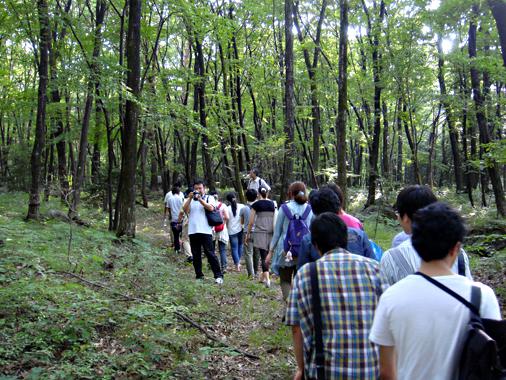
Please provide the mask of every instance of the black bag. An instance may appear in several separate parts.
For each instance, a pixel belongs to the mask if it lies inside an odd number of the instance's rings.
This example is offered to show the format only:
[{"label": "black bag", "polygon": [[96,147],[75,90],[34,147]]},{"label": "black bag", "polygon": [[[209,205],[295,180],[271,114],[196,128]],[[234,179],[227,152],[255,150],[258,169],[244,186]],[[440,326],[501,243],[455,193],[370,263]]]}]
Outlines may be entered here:
[{"label": "black bag", "polygon": [[[505,362],[501,363],[504,358],[506,321],[497,321],[486,319],[482,319],[479,314],[481,299],[481,288],[474,286],[472,287],[471,298],[471,303],[444,285],[423,273],[417,272],[416,274],[421,276],[453,297],[469,308],[471,312],[471,317],[467,327],[467,334],[460,358],[459,367],[459,380],[506,380]],[[502,350],[502,359],[500,354]]]},{"label": "black bag", "polygon": [[321,303],[317,272],[317,262],[313,262],[308,265],[310,265],[310,274],[312,294],[312,301],[315,336],[315,357],[317,372],[317,380],[325,380],[325,358],[323,346],[322,328],[321,307]]},{"label": "black bag", "polygon": [[[213,227],[218,226],[224,223],[223,219],[219,210],[215,207],[212,211],[205,210],[205,213],[209,226]],[[208,197],[206,201],[209,199]]]}]

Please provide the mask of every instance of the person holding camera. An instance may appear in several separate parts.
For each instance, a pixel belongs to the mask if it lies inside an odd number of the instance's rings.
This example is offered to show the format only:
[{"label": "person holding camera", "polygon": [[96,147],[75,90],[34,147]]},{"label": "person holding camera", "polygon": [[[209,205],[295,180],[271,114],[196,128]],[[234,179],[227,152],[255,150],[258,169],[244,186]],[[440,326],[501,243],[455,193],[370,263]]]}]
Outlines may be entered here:
[{"label": "person holding camera", "polygon": [[221,271],[220,265],[218,260],[212,249],[212,229],[207,220],[206,211],[213,211],[216,206],[216,198],[206,195],[205,186],[203,180],[195,180],[193,187],[193,191],[190,193],[183,206],[185,213],[188,214],[188,232],[193,259],[193,264],[197,280],[205,277],[202,271],[202,249],[207,259],[213,272],[216,283],[220,285],[223,283],[223,275]]}]

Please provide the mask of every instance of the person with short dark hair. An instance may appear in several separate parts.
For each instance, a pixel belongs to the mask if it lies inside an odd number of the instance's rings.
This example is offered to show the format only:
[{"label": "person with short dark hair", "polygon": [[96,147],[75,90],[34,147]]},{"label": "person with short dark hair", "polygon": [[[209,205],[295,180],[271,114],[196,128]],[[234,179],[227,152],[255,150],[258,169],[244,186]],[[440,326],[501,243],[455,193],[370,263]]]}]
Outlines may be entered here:
[{"label": "person with short dark hair", "polygon": [[[412,380],[439,379],[458,379],[459,358],[466,333],[470,315],[469,309],[459,301],[420,275],[411,274],[387,289],[380,299],[376,312],[369,340],[380,346],[380,370],[382,379],[408,379]],[[458,212],[440,202],[431,204],[412,214],[412,234],[411,243],[421,259],[420,272],[445,286],[468,301],[471,299],[471,288],[475,286],[480,288],[481,294],[480,314],[481,318],[500,319],[500,311],[497,299],[492,289],[485,285],[455,274],[452,268],[457,259],[465,233],[464,223]]]},{"label": "person with short dark hair", "polygon": [[[325,212],[332,212],[336,214],[342,219],[339,214],[340,206],[340,201],[336,193],[328,187],[324,187],[321,189],[312,191],[309,197],[309,201],[314,215],[319,215]],[[347,227],[348,242],[346,248],[351,253],[370,258],[375,258],[374,252],[372,248],[367,235],[363,230]],[[299,255],[297,261],[297,271],[306,263],[316,261],[320,256],[315,248],[311,243],[311,233],[303,238]]]},{"label": "person with short dark hair", "polygon": [[250,170],[249,175],[250,179],[247,186],[247,189],[252,189],[257,191],[258,193],[259,188],[262,187],[266,188],[268,192],[272,189],[271,188],[264,179],[259,177],[259,170],[256,168],[254,168]]},{"label": "person with short dark hair", "polygon": [[362,222],[357,218],[345,212],[343,208],[344,203],[344,195],[342,189],[338,185],[333,182],[329,182],[324,186],[330,189],[335,192],[339,199],[340,204],[340,208],[338,214],[348,227],[357,229],[364,230]]},{"label": "person with short dark hair", "polygon": [[204,277],[202,270],[202,249],[207,258],[213,272],[216,284],[220,285],[223,284],[223,275],[221,271],[220,264],[215,254],[212,249],[212,229],[207,220],[206,211],[213,211],[216,206],[216,200],[211,196],[207,195],[205,185],[202,180],[196,180],[193,186],[193,190],[189,195],[183,206],[184,211],[188,216],[188,231],[193,259],[193,264],[197,280]]},{"label": "person with short dark hair", "polygon": [[[397,197],[396,205],[399,222],[406,234],[407,238],[397,246],[386,251],[382,257],[380,263],[383,274],[387,280],[391,285],[397,282],[408,275],[417,271],[420,266],[421,262],[420,258],[413,246],[411,238],[412,228],[412,218],[416,211],[437,201],[436,197],[428,186],[414,185],[405,188],[401,190]],[[458,260],[454,263],[453,272],[464,275],[470,279],[472,278],[469,266],[469,260],[465,252],[462,248]]]},{"label": "person with short dark hair", "polygon": [[312,265],[316,265],[317,277],[321,304],[322,337],[324,350],[325,379],[353,378],[358,379],[377,379],[379,371],[378,366],[378,353],[376,347],[368,339],[375,308],[380,295],[387,287],[381,276],[378,263],[371,259],[349,253],[345,249],[347,242],[347,226],[335,212],[324,212],[317,216],[311,224],[311,235],[312,241],[322,257],[314,263],[303,266],[297,273],[289,299],[286,315],[286,324],[292,326],[292,330],[297,369],[294,379],[317,379],[315,355],[315,324],[313,306],[313,292],[310,275]]},{"label": "person with short dark hair", "polygon": [[171,230],[173,237],[173,245],[175,253],[179,253],[181,248],[180,243],[181,224],[179,224],[179,212],[183,204],[184,200],[184,196],[180,189],[181,186],[180,183],[175,183],[170,192],[167,193],[165,197],[165,201],[164,218],[166,218],[167,212],[169,217]]},{"label": "person with short dark hair", "polygon": [[261,261],[262,272],[260,275],[260,282],[264,283],[266,287],[270,287],[271,283],[269,273],[269,267],[266,262],[267,253],[269,249],[269,245],[273,235],[275,213],[276,211],[275,206],[273,201],[267,198],[268,191],[263,187],[259,188],[260,199],[251,205],[251,212],[247,231],[246,240],[248,244],[252,234],[254,235],[252,242],[253,246],[259,250]]},{"label": "person with short dark hair", "polygon": [[255,278],[257,274],[258,264],[258,259],[259,253],[257,249],[254,249],[252,242],[252,236],[248,237],[247,235],[249,222],[250,220],[251,208],[253,204],[257,199],[258,195],[257,191],[253,189],[249,189],[245,192],[245,196],[247,201],[246,206],[241,209],[240,213],[241,217],[244,221],[243,227],[244,239],[244,247],[243,249],[248,276],[248,277]]}]

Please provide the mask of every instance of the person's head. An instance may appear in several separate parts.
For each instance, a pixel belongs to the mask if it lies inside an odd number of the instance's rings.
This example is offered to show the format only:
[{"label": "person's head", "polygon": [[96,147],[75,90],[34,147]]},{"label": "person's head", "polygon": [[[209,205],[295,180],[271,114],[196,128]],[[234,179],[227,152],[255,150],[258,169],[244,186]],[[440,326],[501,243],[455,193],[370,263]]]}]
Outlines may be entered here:
[{"label": "person's head", "polygon": [[288,193],[289,198],[294,200],[299,204],[303,204],[307,202],[306,186],[303,182],[297,181],[298,182],[294,182],[289,186]]},{"label": "person's head", "polygon": [[178,194],[180,193],[180,189],[181,185],[180,183],[176,182],[171,189],[171,190],[173,194]]},{"label": "person's head", "polygon": [[257,199],[258,193],[255,189],[248,189],[245,194],[246,198],[248,202],[253,202]]},{"label": "person's head", "polygon": [[312,222],[310,227],[311,235],[311,242],[318,250],[322,255],[333,249],[340,248],[346,248],[348,238],[347,231],[347,227],[338,215],[334,212],[324,212],[316,217]]},{"label": "person's head", "polygon": [[185,198],[188,198],[190,193],[194,190],[190,187],[188,187],[184,192],[184,194],[183,192]]},{"label": "person's head", "polygon": [[336,193],[329,188],[324,187],[316,191],[312,191],[309,197],[309,201],[314,215],[318,215],[325,212],[329,212],[338,213],[340,209],[340,204],[339,199]]},{"label": "person's head", "polygon": [[324,187],[331,189],[337,196],[339,199],[340,207],[340,211],[344,202],[344,195],[341,189],[337,184],[333,182],[330,182],[321,188],[325,188]]},{"label": "person's head", "polygon": [[196,192],[200,193],[201,195],[205,194],[205,184],[203,180],[199,179],[198,179],[194,181],[193,187],[193,191]]},{"label": "person's head", "polygon": [[232,209],[232,212],[234,217],[236,216],[237,208],[237,203],[236,196],[235,192],[231,192],[227,194],[226,198],[227,200],[230,204]]},{"label": "person's head", "polygon": [[441,202],[436,202],[418,210],[413,216],[412,225],[412,236],[411,240],[413,246],[423,261],[427,262],[444,259],[449,255],[454,255],[453,260],[457,257],[462,242],[465,236],[466,231],[464,221],[457,211],[446,204]]},{"label": "person's head", "polygon": [[429,187],[425,185],[411,185],[401,190],[398,194],[395,207],[397,211],[400,224],[406,233],[411,233],[411,227],[413,215],[416,211],[437,201],[437,198]]},{"label": "person's head", "polygon": [[255,180],[259,175],[259,170],[256,168],[252,168],[249,173],[250,178],[253,180]]},{"label": "person's head", "polygon": [[208,192],[208,195],[212,196],[217,200],[221,199],[220,198],[218,192],[214,190],[212,190]]},{"label": "person's head", "polygon": [[258,193],[262,199],[266,199],[268,194],[268,192],[266,188],[264,187],[260,187],[258,191]]}]

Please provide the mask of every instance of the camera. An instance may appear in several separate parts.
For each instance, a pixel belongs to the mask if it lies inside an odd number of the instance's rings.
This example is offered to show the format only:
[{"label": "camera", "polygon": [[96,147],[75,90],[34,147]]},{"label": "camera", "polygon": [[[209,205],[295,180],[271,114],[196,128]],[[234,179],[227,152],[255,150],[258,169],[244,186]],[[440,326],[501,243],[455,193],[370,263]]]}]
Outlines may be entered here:
[{"label": "camera", "polygon": [[193,199],[194,201],[198,201],[200,197],[200,193],[198,192],[194,192],[193,195]]}]

